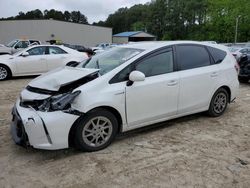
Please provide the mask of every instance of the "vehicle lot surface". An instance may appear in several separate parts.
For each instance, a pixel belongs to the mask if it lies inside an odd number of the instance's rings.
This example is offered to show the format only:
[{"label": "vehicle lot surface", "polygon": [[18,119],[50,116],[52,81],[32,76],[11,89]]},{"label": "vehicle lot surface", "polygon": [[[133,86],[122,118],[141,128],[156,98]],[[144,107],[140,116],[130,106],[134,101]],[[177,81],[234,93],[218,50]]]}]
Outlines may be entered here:
[{"label": "vehicle lot surface", "polygon": [[22,187],[26,188],[55,187],[104,187],[102,188],[116,187],[224,187],[228,188],[233,187],[250,187],[250,84],[245,84],[240,86],[240,94],[236,102],[231,104],[226,112],[222,117],[216,118],[210,118],[203,114],[198,114],[166,122],[128,133],[118,136],[114,143],[106,149],[93,153],[84,153],[71,149],[52,151],[37,150],[32,148],[25,149],[14,144],[9,133],[9,127],[11,120],[10,112],[13,105],[21,90],[32,78],[20,78],[12,80],[0,82],[0,187]]}]

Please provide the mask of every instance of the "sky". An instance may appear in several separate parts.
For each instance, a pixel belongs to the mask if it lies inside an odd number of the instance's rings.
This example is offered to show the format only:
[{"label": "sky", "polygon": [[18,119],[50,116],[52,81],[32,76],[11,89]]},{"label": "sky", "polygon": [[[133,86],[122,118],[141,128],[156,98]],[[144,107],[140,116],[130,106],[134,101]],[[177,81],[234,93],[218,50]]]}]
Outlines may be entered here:
[{"label": "sky", "polygon": [[32,10],[39,9],[43,12],[46,8],[47,10],[53,9],[63,11],[67,10],[69,11],[78,10],[86,16],[87,16],[89,23],[97,22],[101,20],[103,21],[107,18],[109,14],[114,13],[118,9],[122,7],[130,7],[136,4],[145,4],[146,2],[150,2],[150,0],[0,0],[0,18],[4,17],[17,16],[20,11],[25,12]]}]

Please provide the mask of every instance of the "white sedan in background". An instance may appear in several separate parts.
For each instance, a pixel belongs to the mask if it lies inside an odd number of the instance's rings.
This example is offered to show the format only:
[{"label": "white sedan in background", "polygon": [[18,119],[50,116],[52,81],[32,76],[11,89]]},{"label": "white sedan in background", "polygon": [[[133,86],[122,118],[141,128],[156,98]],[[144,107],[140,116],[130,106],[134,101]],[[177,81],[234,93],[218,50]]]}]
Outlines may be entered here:
[{"label": "white sedan in background", "polygon": [[64,46],[52,45],[34,45],[16,53],[12,55],[4,55],[0,56],[0,81],[13,77],[18,76],[35,75],[39,75],[53,69],[61,66],[78,64],[77,63],[82,61],[88,57],[86,53],[80,52],[77,51]]}]

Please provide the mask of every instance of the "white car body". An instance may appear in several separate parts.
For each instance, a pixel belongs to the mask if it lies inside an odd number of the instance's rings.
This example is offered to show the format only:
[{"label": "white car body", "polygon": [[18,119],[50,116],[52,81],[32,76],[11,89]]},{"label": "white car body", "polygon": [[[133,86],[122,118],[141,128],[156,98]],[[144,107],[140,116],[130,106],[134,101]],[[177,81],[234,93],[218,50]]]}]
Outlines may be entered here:
[{"label": "white car body", "polygon": [[[28,137],[29,144],[35,148],[52,150],[65,148],[69,148],[69,135],[73,125],[77,121],[80,116],[85,116],[91,110],[102,107],[110,110],[115,113],[120,123],[120,131],[123,132],[156,123],[187,115],[209,110],[210,102],[214,94],[219,88],[223,87],[230,91],[230,102],[236,98],[238,91],[239,84],[235,67],[235,60],[229,51],[224,46],[187,41],[175,41],[173,42],[145,42],[128,45],[124,45],[116,48],[126,48],[143,50],[142,52],[134,56],[115,68],[105,74],[98,76],[98,69],[88,69],[76,67],[67,67],[58,69],[41,76],[30,82],[27,88],[23,90],[20,97],[15,104],[13,111],[14,116],[19,116],[13,123],[15,127],[16,121],[20,121]],[[189,45],[203,47],[201,48],[210,47],[222,50],[225,54],[225,58],[219,62],[206,66],[180,71],[177,70],[172,72],[148,77],[143,81],[134,82],[133,85],[128,85],[128,80],[119,82],[112,81],[124,68],[142,60],[150,54],[156,53],[162,49],[175,49],[171,53],[176,53],[175,50],[179,48],[178,45],[182,46]],[[71,108],[78,113],[67,112],[60,110],[50,111],[52,112],[38,110],[28,104],[33,101],[46,100],[61,89],[61,87],[94,74],[97,74],[96,78],[77,87],[72,92],[78,91],[82,92],[71,102]],[[174,63],[176,63],[176,55],[174,55]],[[134,76],[130,73],[130,80]],[[14,132],[14,139],[16,137]]]},{"label": "white car body", "polygon": [[[87,54],[68,48],[64,46],[52,45],[33,45],[29,47],[12,55],[4,55],[0,56],[0,64],[8,67],[11,73],[11,76],[15,77],[15,76],[38,75],[47,72],[57,67],[64,66],[68,63],[73,62],[80,62],[87,58],[88,58]],[[39,50],[43,48],[43,52],[36,54],[37,50]]]}]

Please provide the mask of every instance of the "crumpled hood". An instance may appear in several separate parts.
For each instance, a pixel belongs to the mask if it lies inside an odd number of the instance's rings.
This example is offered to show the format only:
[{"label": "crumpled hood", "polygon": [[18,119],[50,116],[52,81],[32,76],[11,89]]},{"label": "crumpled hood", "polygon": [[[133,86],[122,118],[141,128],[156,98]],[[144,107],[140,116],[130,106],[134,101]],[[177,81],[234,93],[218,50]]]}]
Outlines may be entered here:
[{"label": "crumpled hood", "polygon": [[65,66],[66,67],[62,67],[55,69],[40,76],[31,81],[28,85],[35,88],[43,89],[51,91],[57,91],[61,88],[60,87],[71,83],[82,78],[98,71],[100,69],[88,69],[75,67],[71,67]]}]

